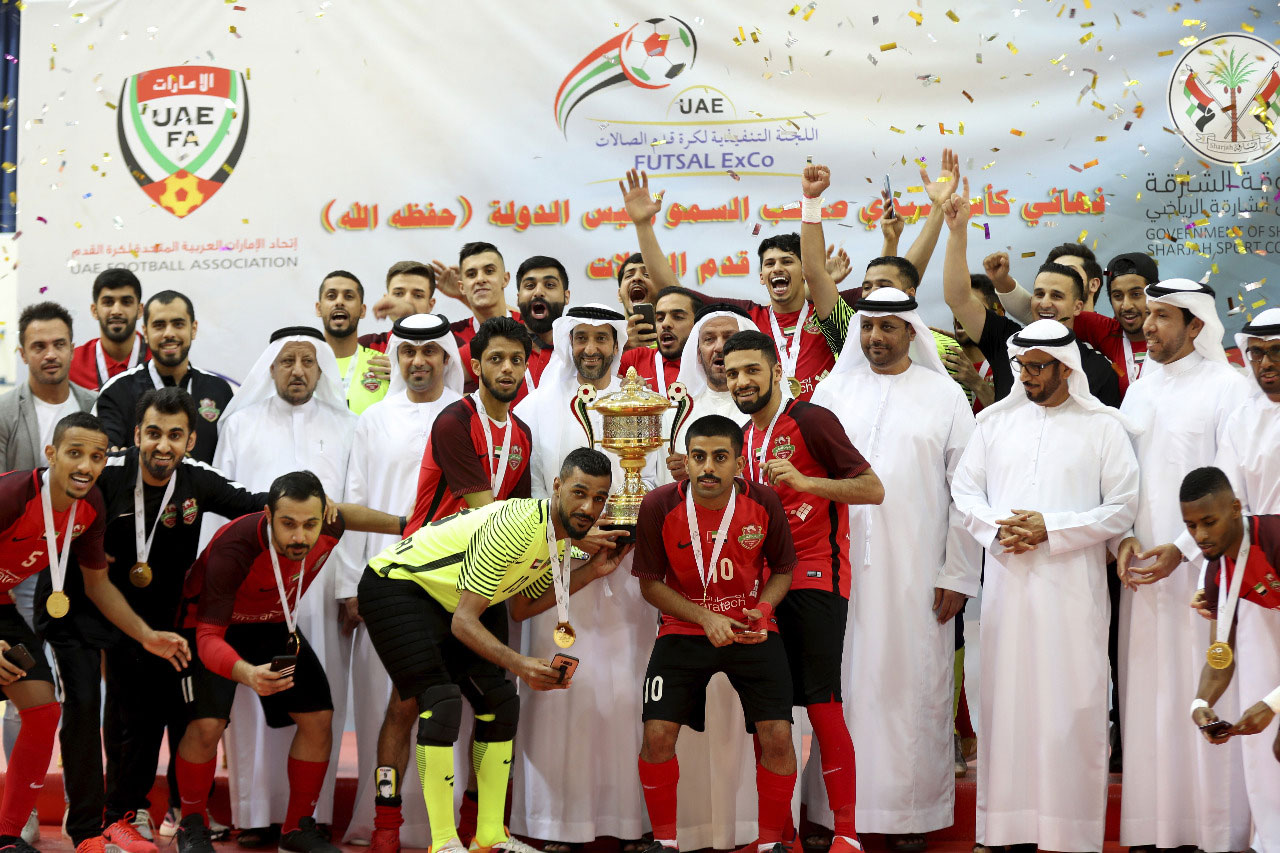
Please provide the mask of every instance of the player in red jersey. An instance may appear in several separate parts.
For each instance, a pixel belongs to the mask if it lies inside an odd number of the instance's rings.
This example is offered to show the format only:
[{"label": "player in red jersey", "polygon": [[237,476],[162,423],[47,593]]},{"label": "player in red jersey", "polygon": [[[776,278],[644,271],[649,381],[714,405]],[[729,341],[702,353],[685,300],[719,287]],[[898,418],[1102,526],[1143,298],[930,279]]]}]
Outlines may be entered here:
[{"label": "player in red jersey", "polygon": [[750,331],[736,333],[724,345],[726,381],[737,408],[752,418],[744,428],[748,480],[773,485],[785,509],[798,558],[789,595],[776,612],[792,676],[794,704],[805,706],[821,750],[822,772],[834,818],[833,852],[843,853],[860,848],[855,828],[855,796],[854,749],[843,712],[841,690],[842,656],[850,590],[848,505],[881,503],[885,489],[830,409],[782,396],[783,372],[770,336]]},{"label": "player in red jersey", "polygon": [[296,853],[337,853],[318,831],[311,816],[326,773],[331,749],[333,704],[323,666],[297,627],[298,607],[306,588],[314,581],[346,529],[400,535],[405,519],[350,504],[341,504],[325,518],[326,502],[322,485],[314,473],[299,470],[274,479],[263,511],[246,515],[223,526],[193,564],[184,587],[184,631],[198,650],[183,685],[191,720],[178,748],[177,771],[183,817],[178,833],[178,853],[213,853],[206,821],[207,801],[214,775],[217,745],[228,722],[238,681],[258,693],[268,725],[276,728],[297,725],[287,767],[290,795],[279,849]]},{"label": "player in red jersey", "polygon": [[638,347],[623,351],[617,375],[626,377],[627,369],[634,366],[651,389],[665,397],[669,385],[678,379],[684,347],[694,327],[696,315],[705,306],[702,297],[695,292],[679,286],[667,286],[658,293],[654,303],[654,315],[657,337],[656,348]]},{"label": "player in red jersey", "polygon": [[89,390],[99,390],[110,378],[149,359],[150,355],[145,339],[136,329],[142,301],[141,285],[135,274],[123,268],[109,268],[94,279],[91,313],[100,326],[100,336],[75,347],[70,366],[70,381]]},{"label": "player in red jersey", "polygon": [[405,532],[409,534],[429,522],[451,515],[466,507],[477,507],[508,497],[530,497],[530,460],[532,444],[530,428],[509,410],[521,386],[533,340],[527,328],[508,317],[497,317],[486,320],[469,343],[472,369],[481,377],[479,389],[444,409],[433,424],[430,438],[423,454],[414,509]]},{"label": "player in red jersey", "polygon": [[756,733],[763,750],[757,767],[759,850],[779,853],[796,777],[796,760],[791,738],[791,687],[785,650],[773,614],[791,583],[796,556],[782,503],[770,488],[738,479],[744,468],[742,432],[732,420],[715,414],[695,420],[685,436],[690,479],[657,488],[644,497],[640,511],[633,575],[640,579],[643,597],[662,612],[661,627],[650,658],[644,684],[643,741],[638,767],[655,839],[648,853],[676,850],[678,764],[674,750],[681,725],[703,731],[707,682],[716,672],[724,672],[740,697],[748,730]]}]

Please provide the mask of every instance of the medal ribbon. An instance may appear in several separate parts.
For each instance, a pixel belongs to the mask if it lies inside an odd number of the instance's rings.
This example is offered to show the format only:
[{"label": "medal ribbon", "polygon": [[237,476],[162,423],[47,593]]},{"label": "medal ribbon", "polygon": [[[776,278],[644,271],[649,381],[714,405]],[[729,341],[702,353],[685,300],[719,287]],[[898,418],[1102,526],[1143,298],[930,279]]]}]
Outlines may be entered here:
[{"label": "medal ribbon", "polygon": [[1141,365],[1138,364],[1135,359],[1131,341],[1127,334],[1122,332],[1122,339],[1126,369],[1128,380],[1131,383],[1140,378],[1141,370]]},{"label": "medal ribbon", "polygon": [[[110,377],[105,361],[101,339],[98,339],[95,350],[96,364],[100,387],[106,383]],[[132,349],[127,364],[126,370],[135,367],[138,362],[140,354],[140,339],[135,332]]]},{"label": "medal ribbon", "polygon": [[280,566],[277,552],[274,546],[270,521],[267,525],[267,549],[269,553],[286,626],[290,634],[296,634],[296,629],[305,578],[306,567],[304,558],[298,580],[294,609],[291,614],[288,606],[287,595]]},{"label": "medal ribbon", "polygon": [[809,312],[810,304],[806,301],[800,311],[791,339],[789,346],[778,322],[775,311],[770,306],[769,317],[772,335],[778,350],[783,368],[784,379],[798,378],[796,371],[801,348],[800,338]]},{"label": "medal ribbon", "polygon": [[780,402],[778,409],[770,422],[762,442],[760,458],[757,463],[754,447],[755,425],[753,420],[747,436],[748,460],[748,472],[751,479],[760,483],[765,483],[763,469],[768,453],[769,442],[777,422],[786,407],[785,400]]},{"label": "medal ribbon", "polygon": [[[500,491],[506,473],[510,452],[513,429],[510,414],[508,414],[504,436],[496,470],[491,470],[491,487],[493,496],[495,500],[501,499]],[[491,465],[493,443],[489,417],[484,407],[477,390],[471,395],[476,407],[485,440],[485,457],[487,465]]]},{"label": "medal ribbon", "polygon": [[[703,601],[706,601],[711,577],[704,559],[702,544],[693,496],[693,487],[691,481],[687,488],[685,505],[691,537],[692,549],[700,579],[703,587]],[[711,571],[715,570],[734,515],[736,504],[736,483],[731,485],[729,502],[722,513],[720,526],[716,533],[710,561]]]},{"label": "medal ribbon", "polygon": [[57,548],[57,533],[54,523],[49,480],[52,472],[46,469],[41,487],[41,501],[44,525],[44,532],[49,560],[49,569],[53,592],[57,593],[63,590],[70,551],[76,511],[79,501],[74,499],[66,522],[66,534],[63,539],[64,549],[60,554]]},{"label": "medal ribbon", "polygon": [[655,374],[655,381],[657,393],[663,396],[667,395],[667,385],[665,375],[665,360],[660,351],[655,349],[653,353],[653,362]]},{"label": "medal ribbon", "polygon": [[557,562],[558,542],[555,537],[551,500],[547,500],[547,521],[546,528],[548,548],[548,559],[551,563],[552,577],[558,622],[568,624],[569,618],[570,576],[571,544],[567,540],[563,555]]},{"label": "medal ribbon", "polygon": [[[1219,586],[1218,616],[1214,630],[1214,642],[1227,643],[1235,614],[1251,544],[1248,518],[1245,517],[1241,544],[1236,558],[1234,577],[1229,579],[1230,591],[1227,591],[1228,582]],[[1223,574],[1227,572],[1226,562],[1223,558],[1222,563]],[[1223,629],[1224,620],[1226,625]]]},{"label": "medal ribbon", "polygon": [[358,347],[356,351],[351,358],[351,362],[344,377],[342,377],[341,382],[342,387],[345,392],[349,390],[350,384],[354,377],[360,360],[361,351]]},{"label": "medal ribbon", "polygon": [[175,490],[177,475],[176,470],[171,474],[168,481],[149,535],[145,534],[144,486],[141,468],[141,462],[139,458],[139,468],[134,493],[136,561],[146,563],[161,517]]}]

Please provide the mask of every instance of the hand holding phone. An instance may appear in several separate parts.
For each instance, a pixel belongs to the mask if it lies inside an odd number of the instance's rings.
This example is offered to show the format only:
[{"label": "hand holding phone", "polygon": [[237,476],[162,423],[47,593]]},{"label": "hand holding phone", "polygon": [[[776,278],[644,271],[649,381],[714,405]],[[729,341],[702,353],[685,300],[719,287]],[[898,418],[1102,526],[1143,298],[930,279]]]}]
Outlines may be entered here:
[{"label": "hand holding phone", "polygon": [[288,677],[294,674],[297,662],[297,655],[277,655],[272,660],[270,666],[270,672],[279,673],[283,676]]},{"label": "hand holding phone", "polygon": [[559,670],[560,676],[557,683],[563,683],[569,681],[572,677],[579,663],[579,659],[575,657],[562,653],[557,653],[552,659],[550,664],[553,669]]},{"label": "hand holding phone", "polygon": [[17,644],[6,649],[3,653],[7,661],[25,672],[29,672],[36,666],[36,662],[30,651],[22,644]]},{"label": "hand holding phone", "polygon": [[893,193],[891,188],[889,176],[886,174],[884,178],[884,186],[883,190],[884,200],[884,218],[896,218],[896,211]]},{"label": "hand holding phone", "polygon": [[1231,733],[1232,724],[1224,720],[1219,719],[1197,726],[1201,731],[1211,738],[1218,738],[1229,737]]}]

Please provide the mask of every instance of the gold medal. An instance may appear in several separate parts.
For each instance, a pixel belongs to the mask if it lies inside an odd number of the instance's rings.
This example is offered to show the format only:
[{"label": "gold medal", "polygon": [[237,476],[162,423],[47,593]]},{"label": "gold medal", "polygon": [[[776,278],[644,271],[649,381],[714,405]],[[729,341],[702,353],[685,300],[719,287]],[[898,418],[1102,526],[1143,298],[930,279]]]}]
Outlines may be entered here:
[{"label": "gold medal", "polygon": [[151,567],[144,561],[138,561],[131,569],[129,573],[129,578],[132,585],[138,588],[142,588],[146,587],[151,583],[153,575]]},{"label": "gold medal", "polygon": [[49,616],[56,618],[61,618],[67,615],[69,611],[70,603],[68,596],[60,590],[55,590],[50,594],[46,600],[46,610]]},{"label": "gold medal", "polygon": [[802,392],[802,386],[800,381],[795,377],[789,377],[787,380],[789,388],[793,397],[798,398]]},{"label": "gold medal", "polygon": [[1211,644],[1206,653],[1206,658],[1210,667],[1217,670],[1223,670],[1231,666],[1233,659],[1233,653],[1231,648],[1228,643],[1219,641]]},{"label": "gold medal", "polygon": [[566,649],[572,646],[576,639],[576,633],[573,627],[567,622],[559,622],[556,626],[553,633],[553,639],[556,645],[562,649]]}]

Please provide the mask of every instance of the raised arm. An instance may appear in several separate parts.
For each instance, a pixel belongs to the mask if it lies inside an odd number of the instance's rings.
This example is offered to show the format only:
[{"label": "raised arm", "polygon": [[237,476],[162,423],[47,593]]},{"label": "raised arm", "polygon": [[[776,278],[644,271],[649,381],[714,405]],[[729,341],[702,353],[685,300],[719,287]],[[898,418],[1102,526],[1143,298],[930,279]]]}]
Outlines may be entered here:
[{"label": "raised arm", "polygon": [[827,166],[810,164],[804,168],[801,185],[806,206],[819,208],[814,216],[802,211],[801,230],[801,254],[803,275],[813,302],[816,317],[820,320],[827,318],[840,297],[833,277],[828,273],[826,265],[825,244],[820,208],[822,194],[830,185],[830,172]]},{"label": "raised arm", "polygon": [[922,279],[934,252],[940,235],[944,219],[942,205],[955,191],[959,177],[958,156],[949,148],[943,148],[941,167],[936,179],[930,180],[926,167],[920,168],[920,178],[931,203],[930,211],[916,239],[903,256],[915,266]]},{"label": "raised arm", "polygon": [[406,519],[402,516],[396,516],[352,503],[339,503],[337,507],[342,516],[346,529],[397,536],[403,536]]},{"label": "raised arm", "polygon": [[967,263],[967,230],[971,215],[971,207],[969,201],[969,186],[967,176],[962,183],[962,191],[946,198],[941,205],[945,221],[949,231],[943,270],[943,290],[946,303],[971,340],[979,342],[985,324],[986,308],[972,290]]},{"label": "raised arm", "polygon": [[1005,252],[997,252],[989,255],[983,260],[984,271],[991,280],[1001,303],[1010,317],[1025,325],[1033,321],[1030,303],[1031,295],[1011,276],[1009,255]]},{"label": "raised arm", "polygon": [[650,194],[647,172],[637,172],[633,169],[627,171],[626,182],[618,181],[625,208],[635,227],[638,245],[644,263],[658,290],[670,286],[678,286],[680,282],[658,242],[652,220],[662,211],[664,192],[655,197]]}]

